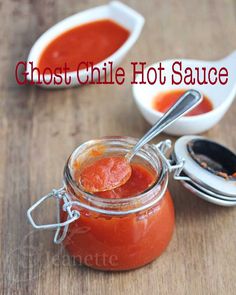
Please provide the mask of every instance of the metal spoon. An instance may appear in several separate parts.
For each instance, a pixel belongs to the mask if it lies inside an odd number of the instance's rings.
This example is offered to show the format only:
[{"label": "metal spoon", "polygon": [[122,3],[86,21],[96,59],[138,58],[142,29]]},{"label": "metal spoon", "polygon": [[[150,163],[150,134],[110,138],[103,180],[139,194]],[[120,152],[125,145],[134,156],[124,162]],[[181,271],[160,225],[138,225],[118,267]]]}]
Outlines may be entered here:
[{"label": "metal spoon", "polygon": [[166,128],[173,123],[179,118],[181,117],[190,111],[195,107],[202,101],[203,97],[201,93],[195,90],[189,90],[185,92],[185,94],[181,96],[173,106],[165,113],[163,115],[147,133],[139,140],[129,153],[126,154],[126,159],[130,162],[133,157],[139,150],[144,145],[150,141],[159,134]]},{"label": "metal spoon", "polygon": [[[174,122],[179,118],[191,110],[202,101],[202,95],[198,91],[194,90],[189,90],[183,95],[178,100],[156,123],[137,143],[131,150],[131,151],[126,154],[124,158],[115,159],[115,162],[113,157],[98,160],[83,170],[80,175],[80,183],[83,188],[87,191],[92,193],[106,191],[114,189],[122,185],[127,182],[131,175],[132,170],[131,167],[130,162],[135,154],[147,143],[155,137],[160,133],[167,127]],[[107,173],[109,173],[112,171],[111,177],[107,177]],[[99,160],[99,169],[96,168],[98,164]]]}]

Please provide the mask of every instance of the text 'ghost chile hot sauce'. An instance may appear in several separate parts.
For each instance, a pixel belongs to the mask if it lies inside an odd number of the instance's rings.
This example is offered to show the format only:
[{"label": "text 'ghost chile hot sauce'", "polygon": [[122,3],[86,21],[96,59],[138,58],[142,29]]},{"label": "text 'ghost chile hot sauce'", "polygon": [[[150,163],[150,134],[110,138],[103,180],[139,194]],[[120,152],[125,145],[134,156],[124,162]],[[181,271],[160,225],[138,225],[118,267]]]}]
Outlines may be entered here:
[{"label": "text 'ghost chile hot sauce'", "polygon": [[[172,200],[166,186],[158,185],[159,174],[144,160],[139,161],[132,161],[130,175],[126,182],[111,190],[93,192],[93,197],[97,197],[100,203],[104,203],[106,207],[109,202],[112,202],[113,210],[128,210],[126,214],[117,214],[112,213],[108,214],[83,208],[76,207],[76,210],[80,210],[80,218],[75,222],[70,224],[64,243],[65,248],[77,261],[90,267],[103,270],[127,270],[137,268],[146,264],[152,261],[159,256],[166,248],[172,236],[174,225],[174,210]],[[99,159],[91,162],[82,168],[74,164],[74,178],[77,183],[87,181],[86,186],[99,191],[100,184],[104,189],[104,183],[109,184],[109,178],[112,174],[112,168],[116,167],[115,169],[116,176],[121,179],[123,175],[121,157],[100,157]],[[142,207],[145,199],[150,200],[157,200],[154,204],[146,207]],[[68,191],[75,195],[74,199],[80,199],[83,194],[76,193],[69,186]],[[62,220],[67,218],[62,209],[61,214]],[[131,210],[140,206],[141,210]],[[118,166],[113,163],[118,161]]]}]

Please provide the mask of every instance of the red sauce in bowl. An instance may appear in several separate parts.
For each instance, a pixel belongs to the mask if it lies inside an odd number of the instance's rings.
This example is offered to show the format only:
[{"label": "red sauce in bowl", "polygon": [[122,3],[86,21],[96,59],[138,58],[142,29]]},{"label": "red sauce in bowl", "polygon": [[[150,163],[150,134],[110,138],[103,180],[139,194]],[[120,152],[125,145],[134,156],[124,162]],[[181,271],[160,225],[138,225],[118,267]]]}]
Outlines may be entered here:
[{"label": "red sauce in bowl", "polygon": [[[78,65],[81,62],[91,62],[95,65],[110,56],[121,47],[128,38],[130,34],[128,30],[111,20],[107,19],[91,22],[78,26],[63,33],[53,40],[43,51],[38,63],[39,70],[42,71],[48,67],[53,70],[58,67],[64,67],[65,63],[66,63],[70,70],[68,71],[77,71]],[[80,69],[84,68],[80,65]]]},{"label": "red sauce in bowl", "polygon": [[[154,97],[152,104],[153,109],[163,113],[167,111],[187,90],[179,89],[175,90],[173,90],[159,93],[158,95]],[[210,100],[207,96],[203,95],[203,99],[201,103],[188,113],[184,116],[194,116],[206,113],[214,109],[211,101]]]}]

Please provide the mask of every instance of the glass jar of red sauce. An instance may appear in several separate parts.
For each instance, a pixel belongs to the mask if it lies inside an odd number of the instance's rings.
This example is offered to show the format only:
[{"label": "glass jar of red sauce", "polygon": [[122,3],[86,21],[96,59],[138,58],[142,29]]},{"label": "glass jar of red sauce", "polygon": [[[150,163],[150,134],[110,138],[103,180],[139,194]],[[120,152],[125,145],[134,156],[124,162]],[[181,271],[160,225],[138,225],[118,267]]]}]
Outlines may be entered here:
[{"label": "glass jar of red sauce", "polygon": [[[80,263],[96,269],[117,271],[134,269],[149,263],[162,254],[170,242],[174,228],[174,209],[171,196],[167,188],[168,182],[168,171],[178,169],[183,165],[171,166],[170,162],[165,158],[164,153],[169,141],[163,142],[158,145],[152,145],[146,144],[133,159],[133,170],[137,172],[139,178],[132,180],[114,196],[112,191],[95,195],[84,191],[76,180],[76,172],[80,163],[89,157],[101,157],[109,155],[124,156],[138,140],[127,137],[108,137],[100,139],[88,141],[77,148],[71,155],[65,165],[63,187],[43,197],[28,210],[28,217],[32,225],[36,228],[57,228],[54,240],[57,244],[62,242],[68,253]],[[58,224],[37,225],[32,218],[32,211],[41,203],[51,197],[56,198],[58,205]],[[142,185],[146,179],[151,179],[146,189]],[[141,192],[134,195],[137,190],[137,186],[141,186]]]}]

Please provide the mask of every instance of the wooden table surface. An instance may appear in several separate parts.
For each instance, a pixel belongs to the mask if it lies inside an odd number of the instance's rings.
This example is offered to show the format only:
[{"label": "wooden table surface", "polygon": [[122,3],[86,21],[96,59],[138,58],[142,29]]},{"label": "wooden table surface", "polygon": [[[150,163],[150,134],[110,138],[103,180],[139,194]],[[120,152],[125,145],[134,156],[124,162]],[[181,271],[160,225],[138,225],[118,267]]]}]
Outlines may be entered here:
[{"label": "wooden table surface", "polygon": [[[1,0],[0,5],[0,172],[0,282],[1,294],[84,294],[133,294],[235,294],[236,286],[236,209],[219,207],[201,200],[183,189],[180,183],[170,181],[170,187],[174,200],[176,212],[176,229],[172,240],[166,252],[154,262],[136,271],[116,273],[104,273],[75,265],[61,247],[52,243],[53,231],[34,231],[26,219],[26,209],[42,195],[61,185],[63,165],[73,149],[85,140],[106,135],[125,135],[140,137],[149,127],[136,108],[132,99],[131,87],[128,83],[121,86],[102,86],[94,85],[64,90],[51,91],[29,86],[17,86],[14,76],[14,69],[17,61],[25,59],[33,43],[45,30],[58,21],[78,11],[88,8],[107,1],[50,0],[32,1]],[[148,1],[128,0],[123,1],[136,9],[146,17],[146,23],[140,38],[122,64],[126,69],[131,60],[152,62],[170,58],[190,58],[212,60],[221,58],[236,49],[236,0]],[[222,121],[205,135],[219,141],[236,150],[236,103],[232,107]],[[54,207],[51,203],[42,210],[40,218],[45,220],[54,215]],[[167,138],[164,134],[159,138]]]}]

